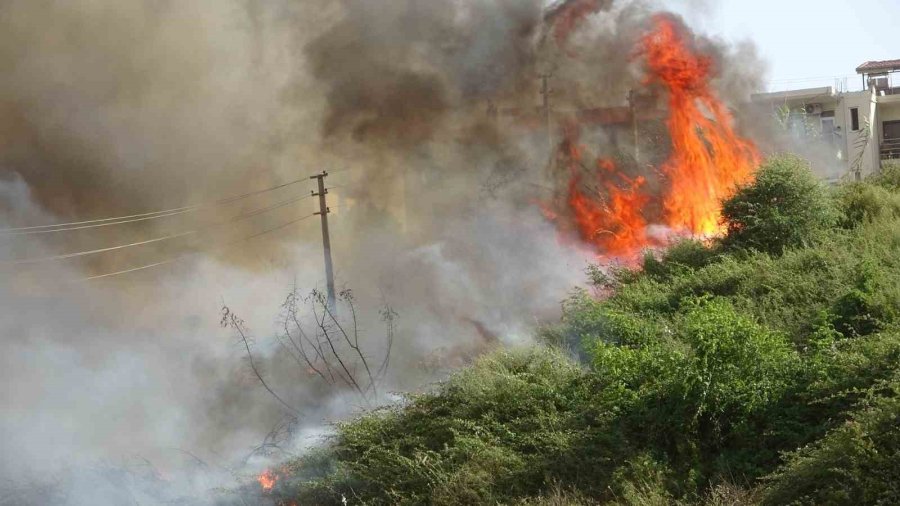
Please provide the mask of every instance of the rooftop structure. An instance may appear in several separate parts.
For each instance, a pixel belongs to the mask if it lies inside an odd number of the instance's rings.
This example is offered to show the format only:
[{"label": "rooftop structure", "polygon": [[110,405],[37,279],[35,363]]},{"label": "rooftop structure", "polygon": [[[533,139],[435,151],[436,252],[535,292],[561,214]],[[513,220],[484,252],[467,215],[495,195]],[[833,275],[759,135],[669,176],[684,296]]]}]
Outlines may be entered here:
[{"label": "rooftop structure", "polygon": [[829,179],[850,176],[857,179],[879,171],[886,160],[900,159],[900,60],[868,61],[857,67],[856,71],[863,78],[864,90],[857,92],[839,92],[831,87],[798,89],[771,93],[762,93],[751,96],[754,103],[773,108],[791,132],[835,156],[842,173],[824,175]]},{"label": "rooftop structure", "polygon": [[900,95],[900,77],[896,77],[900,70],[900,59],[896,60],[876,61],[870,61],[858,66],[856,70],[858,74],[862,76],[864,88],[873,89],[877,95]]}]

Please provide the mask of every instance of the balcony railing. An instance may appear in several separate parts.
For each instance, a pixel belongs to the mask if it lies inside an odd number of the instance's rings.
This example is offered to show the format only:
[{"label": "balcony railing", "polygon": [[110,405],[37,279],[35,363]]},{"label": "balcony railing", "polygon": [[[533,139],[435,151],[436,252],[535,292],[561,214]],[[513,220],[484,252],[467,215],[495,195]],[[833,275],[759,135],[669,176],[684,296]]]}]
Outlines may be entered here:
[{"label": "balcony railing", "polygon": [[880,151],[882,160],[894,159],[900,159],[900,137],[895,139],[886,139],[881,145]]}]

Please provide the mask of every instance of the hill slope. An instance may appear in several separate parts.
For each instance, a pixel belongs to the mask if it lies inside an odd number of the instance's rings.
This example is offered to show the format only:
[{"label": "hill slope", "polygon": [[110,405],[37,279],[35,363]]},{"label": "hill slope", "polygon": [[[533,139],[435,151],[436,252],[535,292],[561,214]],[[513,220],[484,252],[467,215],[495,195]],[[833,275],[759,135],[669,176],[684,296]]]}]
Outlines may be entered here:
[{"label": "hill slope", "polygon": [[331,446],[289,464],[272,494],[285,504],[391,504],[891,504],[900,502],[900,328],[900,172],[888,171],[877,180],[827,189],[818,185],[799,159],[779,158],[764,165],[754,183],[742,189],[723,206],[728,235],[711,245],[687,240],[644,260],[639,269],[592,270],[599,297],[576,291],[566,303],[563,323],[540,334],[547,345],[489,355],[428,394],[411,396],[403,407],[384,409],[341,426]]}]

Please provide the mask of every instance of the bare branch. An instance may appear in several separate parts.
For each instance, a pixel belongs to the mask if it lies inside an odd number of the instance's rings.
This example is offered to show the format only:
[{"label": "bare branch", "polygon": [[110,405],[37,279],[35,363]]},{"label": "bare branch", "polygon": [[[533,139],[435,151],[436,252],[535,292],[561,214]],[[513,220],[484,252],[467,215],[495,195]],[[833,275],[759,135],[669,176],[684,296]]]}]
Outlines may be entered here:
[{"label": "bare branch", "polygon": [[[316,358],[310,359],[303,345],[303,339],[308,340],[297,318],[296,291],[293,291],[288,297],[283,306],[286,310],[288,314],[283,321],[284,332],[287,338],[299,355],[311,370],[321,377],[327,383],[329,380],[320,369],[316,367],[314,363],[321,354],[316,350]],[[300,335],[300,341],[298,345],[293,338],[288,323],[289,318],[294,322]],[[302,369],[303,365],[294,353],[291,354]]]},{"label": "bare branch", "polygon": [[[329,334],[328,327],[326,323],[326,318],[333,313],[327,308],[329,307],[323,296],[319,291],[313,291],[314,301],[322,305],[324,310],[321,315],[321,319],[317,316],[316,320],[319,328],[322,332],[334,356],[340,365],[346,375],[345,379],[351,387],[353,387],[368,404],[368,399],[353,375],[336,349],[333,340]],[[341,331],[346,339],[349,343],[349,339],[343,329]],[[338,328],[340,329],[339,323]]]},{"label": "bare branch", "polygon": [[386,375],[389,368],[395,332],[395,319],[399,316],[390,305],[385,304],[385,305],[381,312],[382,321],[384,321],[386,325],[386,338],[387,340],[385,357],[376,375],[379,381]]},{"label": "bare branch", "polygon": [[293,440],[297,422],[297,418],[292,416],[287,416],[279,420],[270,430],[260,445],[255,448],[244,458],[243,463],[246,465],[249,460],[256,455],[260,455],[267,456],[271,455],[273,450],[285,455],[296,457],[295,454],[285,449],[282,445]]},{"label": "bare branch", "polygon": [[[330,376],[331,376],[334,381],[334,373],[325,355],[324,346],[322,342],[320,332],[317,330],[315,334],[319,350]],[[317,327],[322,328],[324,324],[324,313],[321,323],[320,321],[316,306],[317,299],[314,292],[312,297],[309,300],[314,319],[316,322]],[[329,340],[329,344],[335,357],[337,357],[333,344]],[[350,387],[354,386],[345,378],[341,377],[339,372],[337,376],[342,378]],[[327,339],[327,332],[324,333]]]},{"label": "bare branch", "polygon": [[246,350],[250,366],[253,372],[267,391],[287,409],[295,415],[299,415],[299,411],[293,407],[276,394],[264,379],[256,365],[252,353],[248,336],[245,327],[244,321],[239,318],[226,306],[222,310],[223,314],[221,324],[225,328],[230,327],[234,329],[240,336]]},{"label": "bare branch", "polygon": [[344,337],[350,347],[356,352],[365,368],[369,379],[369,384],[366,389],[366,393],[371,388],[377,398],[378,395],[376,383],[366,359],[359,346],[358,327],[357,316],[353,296],[351,290],[345,290],[340,293],[341,299],[345,301],[350,308],[353,320],[353,325],[354,341],[352,342],[344,329],[329,308],[325,305],[325,310]]}]

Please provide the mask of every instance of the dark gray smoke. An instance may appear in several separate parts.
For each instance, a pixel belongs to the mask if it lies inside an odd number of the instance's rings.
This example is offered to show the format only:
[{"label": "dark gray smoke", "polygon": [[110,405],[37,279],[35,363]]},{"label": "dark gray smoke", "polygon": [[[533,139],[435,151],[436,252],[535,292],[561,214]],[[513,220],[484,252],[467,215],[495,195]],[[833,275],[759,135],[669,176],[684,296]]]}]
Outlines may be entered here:
[{"label": "dark gray smoke", "polygon": [[[591,253],[560,238],[540,207],[559,181],[548,169],[558,137],[557,124],[580,109],[620,106],[642,77],[632,49],[659,4],[638,1],[602,2],[575,20],[562,45],[538,0],[370,1],[211,0],[179,1],[11,0],[0,3],[0,228],[30,226],[174,208],[280,184],[329,169],[332,236],[339,285],[356,291],[367,354],[380,355],[385,329],[377,311],[386,303],[399,313],[393,363],[385,390],[416,389],[491,346],[530,342],[535,325],[558,318],[559,302],[580,280]],[[166,242],[68,261],[11,267],[8,261],[98,248],[212,226],[235,215],[308,193],[306,182],[229,206],[168,219],[61,234],[0,237],[0,380],[6,387],[0,397],[0,477],[28,485],[37,476],[58,476],[74,490],[64,504],[121,504],[120,484],[91,488],[109,469],[134,469],[138,461],[152,464],[130,473],[178,485],[179,495],[244,481],[242,459],[285,414],[249,370],[236,335],[218,326],[221,307],[226,304],[248,322],[260,366],[274,388],[302,412],[300,431],[317,432],[323,423],[358,411],[361,403],[347,392],[325,388],[289,360],[273,340],[281,302],[292,287],[323,287],[321,239],[317,218],[226,248],[213,247],[315,212],[312,198],[186,241]],[[756,62],[752,51],[704,41],[718,56],[723,94],[736,100],[752,85]],[[190,253],[186,260],[96,282],[77,283],[80,278],[159,262]],[[541,74],[551,74],[552,133],[541,110]],[[141,504],[171,500],[137,492]],[[199,462],[218,471],[189,473]],[[611,145],[598,133],[595,150]]]}]

